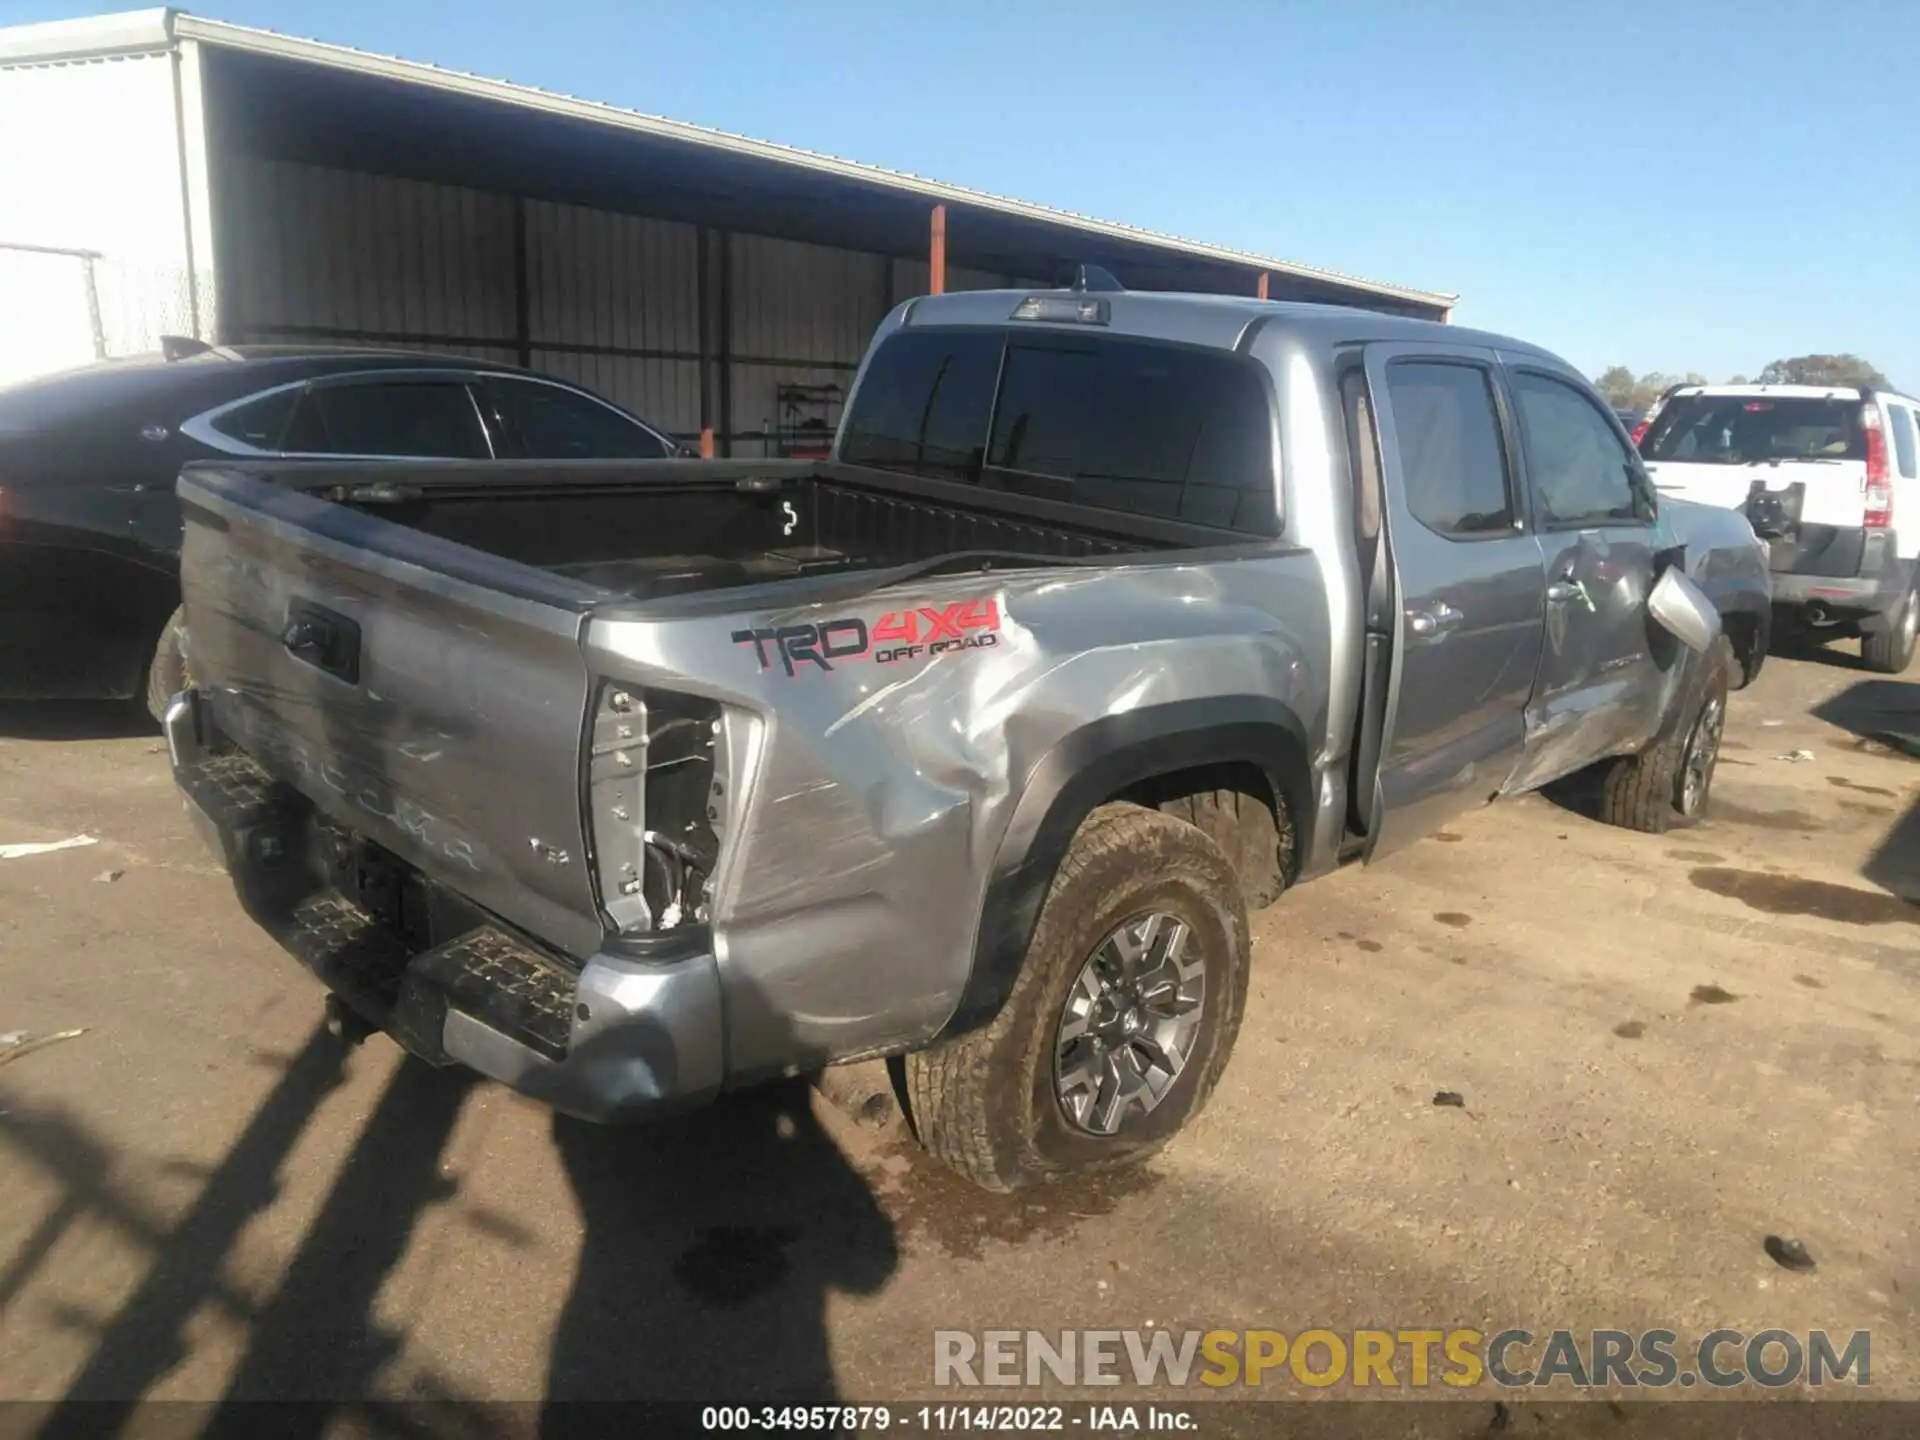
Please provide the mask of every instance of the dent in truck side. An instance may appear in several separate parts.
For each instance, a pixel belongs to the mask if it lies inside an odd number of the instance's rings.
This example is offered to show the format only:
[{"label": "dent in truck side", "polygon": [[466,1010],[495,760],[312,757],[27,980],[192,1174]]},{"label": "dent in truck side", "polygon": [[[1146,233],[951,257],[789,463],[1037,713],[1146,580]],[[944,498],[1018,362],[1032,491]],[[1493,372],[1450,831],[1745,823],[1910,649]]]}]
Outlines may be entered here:
[{"label": "dent in truck side", "polygon": [[[1063,839],[1088,809],[1150,773],[1155,757],[1215,764],[1228,756],[1195,748],[1210,737],[1300,792],[1308,783],[1307,737],[1326,725],[1326,604],[1313,555],[1281,547],[1271,554],[1009,572],[996,578],[924,582],[800,612],[657,624],[610,615],[588,625],[588,668],[640,688],[696,689],[729,716],[727,846],[714,885],[710,924],[726,1007],[729,1072],[739,1077],[916,1046],[991,1011]],[[991,643],[927,659],[895,661],[872,638],[886,614],[961,614],[992,615]],[[736,631],[859,620],[870,642],[865,650],[787,669],[776,652],[734,641]]]}]

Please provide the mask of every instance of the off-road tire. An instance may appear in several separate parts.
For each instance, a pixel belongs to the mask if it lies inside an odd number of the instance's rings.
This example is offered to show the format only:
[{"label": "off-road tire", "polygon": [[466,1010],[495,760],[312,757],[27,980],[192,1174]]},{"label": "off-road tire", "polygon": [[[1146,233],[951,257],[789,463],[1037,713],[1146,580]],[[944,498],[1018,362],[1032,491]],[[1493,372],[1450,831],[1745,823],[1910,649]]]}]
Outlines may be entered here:
[{"label": "off-road tire", "polygon": [[183,607],[177,607],[166,623],[147,671],[144,698],[146,708],[156,722],[162,721],[166,707],[172,696],[188,688],[191,678],[187,652],[186,625]]},{"label": "off-road tire", "polygon": [[1655,742],[1640,753],[1607,762],[1600,789],[1599,818],[1609,824],[1650,834],[1666,834],[1675,824],[1700,819],[1710,799],[1711,771],[1698,813],[1684,816],[1680,802],[1687,751],[1697,723],[1708,704],[1717,699],[1724,717],[1731,675],[1738,666],[1730,642],[1721,637],[1689,683],[1686,699]]},{"label": "off-road tire", "polygon": [[[1221,847],[1198,828],[1168,813],[1115,803],[1098,809],[1080,826],[1052,882],[1019,975],[1003,1008],[989,1025],[905,1058],[911,1122],[923,1146],[942,1162],[989,1190],[1006,1191],[1069,1173],[1110,1168],[1145,1160],[1202,1110],[1223,1071],[1242,1023],[1251,947],[1245,905],[1235,868]],[[1095,948],[1122,923],[1149,910],[1172,913],[1189,925],[1206,967],[1202,1019],[1183,1068],[1156,1107],[1109,1137],[1086,1133],[1069,1122],[1056,1095],[1054,1068],[1058,1025],[1070,989]]]},{"label": "off-road tire", "polygon": [[1889,620],[1883,629],[1863,634],[1861,640],[1861,656],[1866,668],[1881,674],[1899,675],[1908,668],[1916,649],[1915,617],[1920,616],[1920,588],[1909,592],[1903,605]]}]

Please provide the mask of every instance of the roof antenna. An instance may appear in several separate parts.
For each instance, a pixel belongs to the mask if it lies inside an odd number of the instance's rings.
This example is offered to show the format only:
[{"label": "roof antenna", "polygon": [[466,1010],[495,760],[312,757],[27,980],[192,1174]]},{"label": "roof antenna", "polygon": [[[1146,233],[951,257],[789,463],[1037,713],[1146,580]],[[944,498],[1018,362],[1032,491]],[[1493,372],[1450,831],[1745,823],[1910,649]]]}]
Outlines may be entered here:
[{"label": "roof antenna", "polygon": [[1075,292],[1124,292],[1124,288],[1114,275],[1103,267],[1084,263],[1077,266],[1073,281],[1069,288]]}]

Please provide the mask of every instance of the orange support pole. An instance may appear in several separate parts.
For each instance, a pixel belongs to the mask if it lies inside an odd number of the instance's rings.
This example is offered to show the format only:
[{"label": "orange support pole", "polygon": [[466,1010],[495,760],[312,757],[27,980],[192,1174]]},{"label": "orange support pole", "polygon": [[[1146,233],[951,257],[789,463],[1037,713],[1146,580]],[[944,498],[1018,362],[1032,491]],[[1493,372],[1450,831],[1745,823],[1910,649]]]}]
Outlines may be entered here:
[{"label": "orange support pole", "polygon": [[945,293],[946,247],[946,227],[947,213],[944,205],[936,205],[931,212],[929,273],[929,294],[938,295]]},{"label": "orange support pole", "polygon": [[715,439],[713,427],[709,426],[701,429],[699,447],[700,459],[713,459],[715,455]]},{"label": "orange support pole", "polygon": [[1269,273],[1264,271],[1259,273],[1257,284],[1257,297],[1265,302],[1269,297]]}]

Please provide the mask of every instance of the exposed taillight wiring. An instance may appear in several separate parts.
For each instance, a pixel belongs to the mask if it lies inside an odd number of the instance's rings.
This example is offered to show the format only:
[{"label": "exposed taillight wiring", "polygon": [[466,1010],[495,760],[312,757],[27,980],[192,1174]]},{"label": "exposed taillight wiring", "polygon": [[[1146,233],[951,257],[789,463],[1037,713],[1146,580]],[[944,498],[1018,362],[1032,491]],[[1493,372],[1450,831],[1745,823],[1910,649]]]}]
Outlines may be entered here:
[{"label": "exposed taillight wiring", "polygon": [[1888,450],[1881,411],[1875,404],[1862,406],[1861,423],[1865,440],[1864,527],[1872,529],[1889,529],[1893,522],[1893,494],[1888,461]]}]

